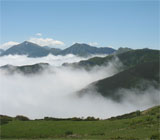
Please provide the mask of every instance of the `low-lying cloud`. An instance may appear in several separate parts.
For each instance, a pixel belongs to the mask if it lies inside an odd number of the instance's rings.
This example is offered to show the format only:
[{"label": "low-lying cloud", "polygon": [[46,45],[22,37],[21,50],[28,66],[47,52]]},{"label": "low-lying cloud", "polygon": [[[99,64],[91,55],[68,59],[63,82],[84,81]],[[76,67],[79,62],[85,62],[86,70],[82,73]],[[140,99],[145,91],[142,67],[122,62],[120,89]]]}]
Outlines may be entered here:
[{"label": "low-lying cloud", "polygon": [[82,60],[86,60],[90,58],[96,56],[101,57],[108,56],[106,55],[95,55],[87,57],[83,57],[72,55],[74,54],[70,54],[63,56],[61,55],[55,56],[51,54],[48,54],[50,55],[44,57],[40,57],[34,58],[28,57],[25,55],[13,55],[1,56],[0,59],[0,66],[6,65],[8,64],[18,66],[27,65],[31,65],[37,63],[49,63],[51,65],[56,66],[60,66],[64,63],[69,63],[78,62]]},{"label": "low-lying cloud", "polygon": [[[127,95],[122,103],[118,103],[111,100],[103,97],[99,94],[87,94],[80,98],[77,96],[75,96],[77,91],[81,90],[89,84],[102,78],[111,76],[119,71],[117,66],[121,63],[117,60],[113,61],[109,63],[104,66],[98,67],[94,67],[92,70],[88,71],[82,68],[80,69],[69,67],[61,66],[62,63],[67,62],[76,62],[87,58],[82,58],[74,56],[66,55],[68,56],[49,56],[41,58],[27,58],[26,56],[8,56],[2,58],[4,61],[0,60],[0,65],[3,65],[9,63],[14,65],[31,64],[39,62],[47,62],[51,64],[50,68],[45,70],[44,72],[38,75],[27,76],[19,73],[16,73],[12,75],[7,75],[0,71],[0,110],[0,114],[10,115],[13,116],[20,115],[25,115],[31,118],[42,118],[45,116],[66,118],[67,117],[82,117],[93,116],[103,118],[119,115],[124,113],[146,108],[158,104],[155,100],[159,94],[156,89],[152,89],[145,91],[153,92],[154,99],[150,100],[150,94],[146,94],[146,96],[137,96],[134,91],[125,91]],[[147,102],[140,102],[140,99],[145,101]],[[12,57],[15,57],[15,60],[11,60]]]}]

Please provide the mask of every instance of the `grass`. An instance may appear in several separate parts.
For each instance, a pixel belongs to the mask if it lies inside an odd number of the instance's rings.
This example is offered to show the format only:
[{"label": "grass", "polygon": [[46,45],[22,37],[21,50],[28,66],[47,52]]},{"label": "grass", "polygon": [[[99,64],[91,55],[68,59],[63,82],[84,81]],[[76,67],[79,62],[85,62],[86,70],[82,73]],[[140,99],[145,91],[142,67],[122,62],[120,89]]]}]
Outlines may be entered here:
[{"label": "grass", "polygon": [[160,125],[159,119],[160,111],[159,113],[160,106],[159,106],[152,109],[141,112],[139,116],[131,118],[130,115],[128,119],[124,119],[119,117],[112,119],[108,120],[90,121],[72,121],[68,120],[64,121],[51,121],[41,120],[21,121],[15,120],[11,121],[7,124],[1,125],[1,139],[35,139],[47,139],[45,140],[55,139],[59,140],[64,139],[96,139],[123,140],[148,140],[152,138],[160,139],[159,138],[159,123]]}]

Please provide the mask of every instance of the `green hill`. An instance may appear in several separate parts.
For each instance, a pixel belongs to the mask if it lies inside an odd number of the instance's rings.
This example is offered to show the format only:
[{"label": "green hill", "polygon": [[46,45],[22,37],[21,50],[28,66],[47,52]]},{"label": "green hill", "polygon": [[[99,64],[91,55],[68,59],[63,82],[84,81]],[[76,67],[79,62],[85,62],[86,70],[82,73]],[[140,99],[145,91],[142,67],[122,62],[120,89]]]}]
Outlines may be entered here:
[{"label": "green hill", "polygon": [[25,121],[14,119],[13,120],[1,125],[1,139],[9,139],[7,138],[14,139],[45,139],[49,140],[54,139],[58,140],[67,139],[92,139],[101,140],[101,139],[110,140],[157,140],[160,138],[159,134],[160,116],[160,106],[156,106],[156,107],[151,108],[141,112],[139,111],[133,112],[123,115],[115,117],[110,118],[106,120],[86,121],[80,120],[82,121],[68,120],[42,120],[23,120]]},{"label": "green hill", "polygon": [[[72,66],[79,67],[92,68],[92,67],[97,65],[99,66],[104,65],[111,61],[111,60],[115,60],[113,59],[117,58],[122,62],[124,66],[128,68],[129,67],[136,66],[134,65],[140,64],[146,62],[150,62],[159,60],[160,56],[160,52],[159,50],[143,49],[139,49],[137,50],[132,50],[122,53],[115,55],[117,54],[113,55],[109,55],[105,57],[96,57],[86,60],[81,61],[77,63],[73,63]],[[68,64],[63,64],[66,65]]]},{"label": "green hill", "polygon": [[133,49],[125,47],[126,48],[120,47],[119,49],[114,52],[114,54],[117,54],[115,55],[127,52],[133,50]]},{"label": "green hill", "polygon": [[38,64],[28,65],[20,66],[6,65],[0,67],[0,69],[5,70],[7,73],[12,74],[16,72],[17,72],[25,74],[34,74],[42,72],[44,70],[49,67],[49,64],[47,63],[36,63]]},{"label": "green hill", "polygon": [[[96,87],[97,91],[104,96],[107,97],[111,98],[117,101],[121,101],[119,100],[124,96],[119,94],[116,92],[120,89],[131,89],[136,88],[143,91],[144,90],[148,88],[146,87],[153,86],[156,88],[159,88],[159,82],[160,77],[159,72],[159,61],[154,61],[156,62],[149,62],[141,64],[135,66],[125,70],[121,72],[110,77],[106,78],[103,79],[90,84],[88,87],[82,90],[77,94],[82,95],[83,95],[89,92],[92,85]],[[139,94],[141,93],[140,91]]]}]

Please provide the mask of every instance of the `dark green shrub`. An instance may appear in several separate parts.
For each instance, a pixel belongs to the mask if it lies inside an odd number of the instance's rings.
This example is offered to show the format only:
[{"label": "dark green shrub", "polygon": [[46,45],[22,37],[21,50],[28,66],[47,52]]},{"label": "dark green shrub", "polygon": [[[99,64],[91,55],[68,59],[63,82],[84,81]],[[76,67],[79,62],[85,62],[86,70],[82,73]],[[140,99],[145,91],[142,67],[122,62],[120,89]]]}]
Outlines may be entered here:
[{"label": "dark green shrub", "polygon": [[146,118],[146,121],[151,122],[153,121],[153,118],[149,116]]},{"label": "dark green shrub", "polygon": [[85,120],[86,121],[96,121],[100,119],[98,118],[96,118],[88,116]]},{"label": "dark green shrub", "polygon": [[92,132],[91,135],[101,135],[101,136],[106,134],[103,132]]},{"label": "dark green shrub", "polygon": [[18,114],[15,118],[16,120],[25,121],[29,121],[29,118],[25,116],[19,115]]},{"label": "dark green shrub", "polygon": [[139,110],[137,111],[136,112],[136,116],[140,116],[141,112]]},{"label": "dark green shrub", "polygon": [[160,120],[160,115],[159,114],[156,116],[158,120],[159,118]]},{"label": "dark green shrub", "polygon": [[74,133],[71,131],[67,131],[66,130],[65,135],[72,135]]},{"label": "dark green shrub", "polygon": [[70,119],[73,121],[82,121],[82,119],[77,117],[74,117]]},{"label": "dark green shrub", "polygon": [[13,118],[8,116],[2,115],[0,115],[0,125],[7,124],[8,122],[13,120]]},{"label": "dark green shrub", "polygon": [[7,124],[9,121],[2,119],[0,121],[0,125]]},{"label": "dark green shrub", "polygon": [[159,140],[160,137],[158,133],[157,134],[153,134],[150,138],[150,140]]}]

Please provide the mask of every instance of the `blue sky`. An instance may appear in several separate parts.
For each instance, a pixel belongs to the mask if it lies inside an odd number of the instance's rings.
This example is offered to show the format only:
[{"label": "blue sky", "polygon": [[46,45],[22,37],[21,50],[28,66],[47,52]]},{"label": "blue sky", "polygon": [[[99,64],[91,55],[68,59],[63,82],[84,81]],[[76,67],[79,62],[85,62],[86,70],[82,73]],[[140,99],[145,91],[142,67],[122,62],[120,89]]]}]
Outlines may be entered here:
[{"label": "blue sky", "polygon": [[[57,44],[56,47],[64,48],[69,46],[73,44],[73,42],[88,43],[97,45],[102,47],[111,46],[116,49],[120,47],[141,48],[147,48],[159,49],[158,34],[158,17],[159,19],[158,11],[159,5],[158,1],[116,1],[118,0],[110,1],[109,0],[103,1],[65,1],[63,0],[59,1],[55,1],[31,0],[27,1],[1,0],[0,14],[1,18],[1,39],[0,44],[2,44],[11,41],[18,42],[22,42],[25,40],[41,38],[43,42],[46,38],[51,39],[55,41],[63,42],[65,44]],[[42,33],[38,35],[34,35],[38,33]]]}]

